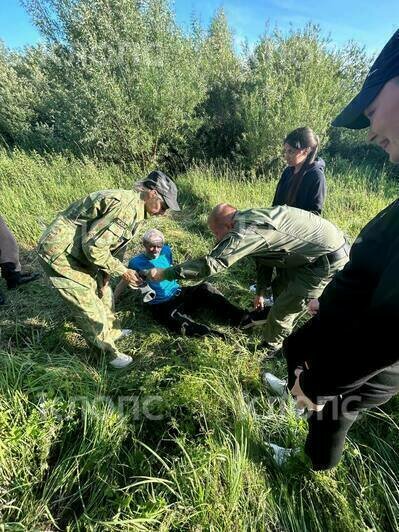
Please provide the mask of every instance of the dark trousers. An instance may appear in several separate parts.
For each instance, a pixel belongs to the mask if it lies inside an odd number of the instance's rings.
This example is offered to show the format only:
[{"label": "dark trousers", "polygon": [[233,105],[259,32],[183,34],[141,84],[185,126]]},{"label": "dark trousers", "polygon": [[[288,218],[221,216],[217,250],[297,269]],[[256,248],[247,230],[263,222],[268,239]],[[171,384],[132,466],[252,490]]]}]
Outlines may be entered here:
[{"label": "dark trousers", "polygon": [[359,415],[363,410],[383,405],[399,392],[399,363],[396,363],[373,377],[359,388],[349,394],[345,394],[327,402],[322,411],[318,413],[313,412],[308,419],[309,430],[305,446],[305,452],[310,457],[314,469],[319,470],[329,469],[337,465],[341,458],[347,433]]},{"label": "dark trousers", "polygon": [[239,324],[245,313],[244,311],[230,303],[214,286],[209,283],[205,282],[194,286],[183,287],[178,295],[166,302],[154,305],[148,305],[154,319],[166,326],[169,330],[190,336],[203,336],[211,334],[224,337],[223,334],[203,324],[197,322],[192,319],[191,314],[198,310],[210,310],[215,317],[222,322],[234,326]]},{"label": "dark trousers", "polygon": [[[309,430],[304,450],[311,460],[314,470],[324,470],[329,469],[337,465],[341,458],[347,433],[362,411],[382,405],[399,392],[399,361],[372,377],[360,387],[349,393],[338,396],[332,400],[328,401],[321,412],[312,412],[308,418],[308,426]],[[317,335],[317,324],[316,320],[311,320],[284,342],[284,353],[286,357],[288,366],[288,385],[291,389],[295,381],[294,370],[305,363],[302,355],[309,352],[309,346],[314,344],[322,346],[321,338]]]}]

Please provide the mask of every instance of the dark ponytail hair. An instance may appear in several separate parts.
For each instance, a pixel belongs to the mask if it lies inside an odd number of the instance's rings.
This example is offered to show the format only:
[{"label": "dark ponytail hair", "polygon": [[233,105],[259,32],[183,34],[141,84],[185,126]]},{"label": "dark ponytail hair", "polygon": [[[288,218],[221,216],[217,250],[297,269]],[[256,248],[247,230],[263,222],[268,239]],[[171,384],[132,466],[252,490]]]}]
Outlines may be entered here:
[{"label": "dark ponytail hair", "polygon": [[300,149],[311,148],[306,158],[301,167],[300,171],[295,175],[293,177],[291,186],[287,194],[286,203],[288,205],[294,205],[298,191],[305,173],[315,160],[319,149],[319,138],[310,127],[300,127],[289,133],[284,140],[284,143],[295,149]]}]

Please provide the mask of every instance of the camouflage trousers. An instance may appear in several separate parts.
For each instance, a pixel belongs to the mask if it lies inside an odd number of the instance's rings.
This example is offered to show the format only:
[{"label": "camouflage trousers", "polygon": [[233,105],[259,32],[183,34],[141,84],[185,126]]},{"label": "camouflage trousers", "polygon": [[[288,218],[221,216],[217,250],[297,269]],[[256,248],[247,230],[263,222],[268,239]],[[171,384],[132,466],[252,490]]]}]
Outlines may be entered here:
[{"label": "camouflage trousers", "polygon": [[69,254],[65,253],[57,257],[55,261],[46,261],[41,255],[40,260],[43,268],[53,286],[73,311],[75,320],[81,330],[82,334],[88,342],[100,350],[117,356],[119,352],[115,344],[115,339],[121,334],[121,330],[115,319],[112,288],[108,284],[104,285],[104,273],[96,273],[87,271],[82,264]]},{"label": "camouflage trousers", "polygon": [[313,264],[293,269],[277,269],[277,274],[272,283],[272,290],[274,303],[270,310],[263,328],[262,333],[264,340],[273,347],[277,348],[281,347],[283,340],[290,335],[298,319],[306,315],[307,303],[311,299],[320,297],[324,289],[338,271],[342,269],[350,257],[348,255],[331,264],[326,256],[322,256]]}]

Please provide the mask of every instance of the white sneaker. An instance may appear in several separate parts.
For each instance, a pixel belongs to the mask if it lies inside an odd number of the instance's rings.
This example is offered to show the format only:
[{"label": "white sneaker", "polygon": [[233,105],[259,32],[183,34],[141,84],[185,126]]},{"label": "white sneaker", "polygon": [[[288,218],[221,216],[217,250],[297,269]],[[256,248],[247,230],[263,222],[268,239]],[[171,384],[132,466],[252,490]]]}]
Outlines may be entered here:
[{"label": "white sneaker", "polygon": [[263,375],[263,380],[266,386],[273,391],[275,395],[282,397],[288,397],[287,382],[281,379],[270,373],[266,372]]},{"label": "white sneaker", "polygon": [[115,368],[120,369],[125,367],[129,365],[132,361],[133,360],[131,356],[121,353],[116,357],[108,363]]},{"label": "white sneaker", "polygon": [[275,462],[278,466],[282,466],[291,456],[293,451],[293,449],[285,448],[272,443],[268,443],[269,447],[272,449],[273,453],[273,458]]},{"label": "white sneaker", "polygon": [[129,336],[130,336],[133,334],[133,330],[131,329],[122,329],[121,332],[118,337],[116,337],[114,341],[117,341]]}]

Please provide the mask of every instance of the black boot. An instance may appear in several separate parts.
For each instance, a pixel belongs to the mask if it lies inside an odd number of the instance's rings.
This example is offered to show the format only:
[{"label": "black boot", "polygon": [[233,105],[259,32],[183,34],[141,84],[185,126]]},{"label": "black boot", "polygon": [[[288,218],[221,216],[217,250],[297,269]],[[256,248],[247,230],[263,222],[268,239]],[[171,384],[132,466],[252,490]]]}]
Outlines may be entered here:
[{"label": "black boot", "polygon": [[15,270],[15,263],[4,263],[0,265],[2,273],[2,277],[6,280],[8,290],[9,289],[14,289],[23,284],[26,284],[35,280],[40,277],[40,273],[32,273],[32,274],[17,272]]},{"label": "black boot", "polygon": [[20,272],[19,282],[18,283],[19,285],[28,283],[36,280],[41,277],[41,274],[38,272],[29,273],[25,272]]}]

